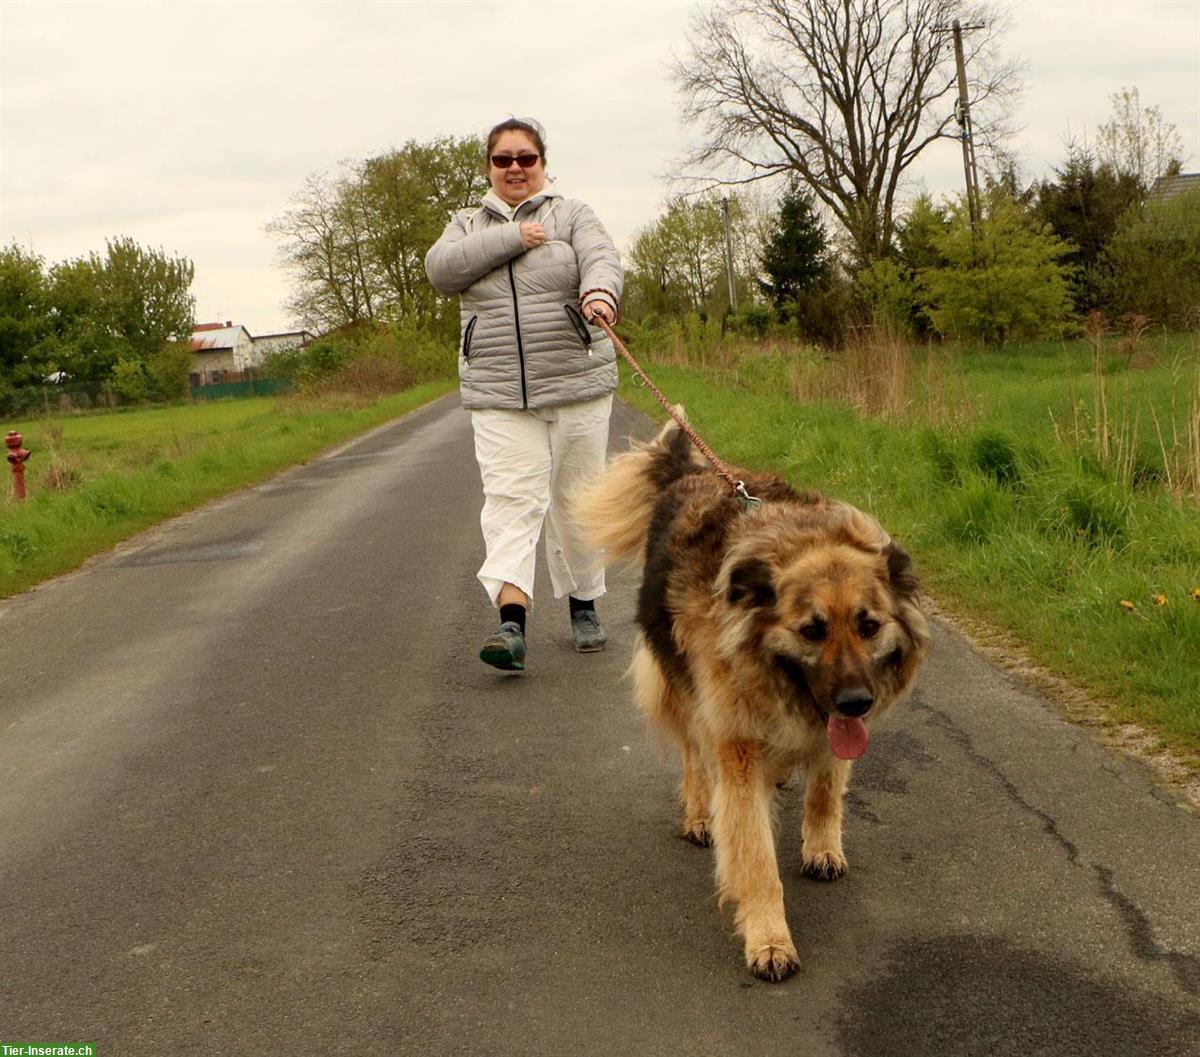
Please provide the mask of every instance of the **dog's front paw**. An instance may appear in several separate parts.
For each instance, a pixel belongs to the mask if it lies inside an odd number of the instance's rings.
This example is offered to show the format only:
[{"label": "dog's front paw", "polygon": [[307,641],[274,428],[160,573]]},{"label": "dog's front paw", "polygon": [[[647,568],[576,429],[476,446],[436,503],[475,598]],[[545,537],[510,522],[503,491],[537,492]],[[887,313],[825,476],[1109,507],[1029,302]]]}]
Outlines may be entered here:
[{"label": "dog's front paw", "polygon": [[847,873],[848,863],[843,853],[832,851],[824,851],[813,855],[803,854],[802,859],[802,872],[807,877],[824,881],[834,881],[840,879]]},{"label": "dog's front paw", "polygon": [[709,847],[712,843],[712,836],[707,819],[699,819],[685,820],[682,835],[684,839],[699,847]]},{"label": "dog's front paw", "polygon": [[790,942],[784,943],[779,942],[747,949],[746,954],[747,966],[756,978],[770,982],[779,982],[793,975],[799,968],[798,956],[794,947]]}]

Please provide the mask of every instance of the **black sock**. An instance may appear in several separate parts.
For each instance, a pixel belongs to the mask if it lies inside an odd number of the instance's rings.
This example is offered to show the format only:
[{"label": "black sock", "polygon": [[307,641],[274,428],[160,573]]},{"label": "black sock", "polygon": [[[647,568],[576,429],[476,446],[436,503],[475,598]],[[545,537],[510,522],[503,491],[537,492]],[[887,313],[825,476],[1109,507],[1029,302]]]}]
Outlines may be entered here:
[{"label": "black sock", "polygon": [[523,635],[525,631],[526,621],[526,607],[522,605],[509,603],[511,604],[504,604],[499,607],[499,612],[501,623],[510,622],[518,623]]},{"label": "black sock", "polygon": [[568,596],[571,617],[573,618],[582,612],[589,611],[595,613],[595,604],[594,600],[582,600],[578,599],[573,596]]}]

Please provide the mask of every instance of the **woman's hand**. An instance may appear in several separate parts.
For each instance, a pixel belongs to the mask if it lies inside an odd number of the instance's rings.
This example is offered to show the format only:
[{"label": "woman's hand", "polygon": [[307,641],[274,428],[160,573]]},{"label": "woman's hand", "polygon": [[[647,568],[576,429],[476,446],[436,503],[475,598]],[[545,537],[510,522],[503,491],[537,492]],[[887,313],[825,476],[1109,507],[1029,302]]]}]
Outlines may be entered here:
[{"label": "woman's hand", "polygon": [[539,222],[522,222],[519,227],[522,242],[526,250],[544,244],[547,240],[546,232]]},{"label": "woman's hand", "polygon": [[582,306],[582,313],[589,322],[595,322],[597,318],[603,319],[610,327],[615,323],[615,315],[610,305],[602,299],[593,299]]}]

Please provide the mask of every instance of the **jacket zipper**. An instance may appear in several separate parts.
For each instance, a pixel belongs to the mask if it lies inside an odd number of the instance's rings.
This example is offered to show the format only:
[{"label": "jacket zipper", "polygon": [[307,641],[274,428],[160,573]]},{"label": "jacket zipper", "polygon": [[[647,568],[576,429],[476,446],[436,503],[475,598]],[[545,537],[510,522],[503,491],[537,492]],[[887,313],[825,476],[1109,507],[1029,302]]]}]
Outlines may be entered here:
[{"label": "jacket zipper", "polygon": [[563,306],[571,324],[582,344],[589,358],[593,355],[590,333],[582,316],[569,302]]},{"label": "jacket zipper", "polygon": [[467,326],[465,331],[463,343],[463,357],[464,361],[469,361],[470,349],[471,342],[474,330],[478,321],[478,316],[477,314],[472,317]]},{"label": "jacket zipper", "polygon": [[525,363],[520,325],[517,293],[512,260],[507,264],[514,309],[514,324],[516,335],[521,379],[522,409],[528,409],[528,402]]}]

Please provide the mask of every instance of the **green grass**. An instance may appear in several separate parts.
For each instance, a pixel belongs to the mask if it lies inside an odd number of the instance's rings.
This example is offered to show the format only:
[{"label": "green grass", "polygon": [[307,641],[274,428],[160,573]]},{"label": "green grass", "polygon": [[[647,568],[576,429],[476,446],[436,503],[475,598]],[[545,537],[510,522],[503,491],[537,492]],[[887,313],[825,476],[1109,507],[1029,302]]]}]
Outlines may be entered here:
[{"label": "green grass", "polygon": [[[953,611],[1006,631],[1024,644],[1030,657],[1089,692],[1107,719],[1138,722],[1183,756],[1200,763],[1200,604],[1190,594],[1200,583],[1200,500],[1179,487],[1179,473],[1188,470],[1188,424],[1199,414],[1200,340],[1186,335],[1160,341],[1152,364],[1138,371],[1102,351],[1100,371],[1087,344],[1009,347],[1005,352],[965,352],[933,365],[922,353],[910,358],[908,390],[903,407],[886,416],[857,411],[845,400],[815,399],[823,388],[812,372],[825,372],[827,393],[837,390],[839,362],[825,359],[822,367],[797,361],[823,358],[812,350],[758,348],[709,357],[707,367],[654,363],[653,349],[639,348],[654,379],[671,400],[686,404],[691,421],[724,460],[781,474],[797,486],[818,488],[871,511],[913,552],[925,589]],[[635,404],[663,418],[650,393],[623,382],[623,394]],[[1108,455],[1102,453],[1103,416],[1095,411],[1101,387],[1108,407]]]},{"label": "green grass", "polygon": [[0,598],[19,592],[46,578],[70,570],[89,557],[146,528],[218,496],[256,482],[367,429],[398,416],[452,389],[453,382],[433,382],[369,403],[344,399],[261,398],[42,419],[5,425],[5,429],[18,429],[33,456],[27,464],[28,500],[22,503],[0,501]]}]

